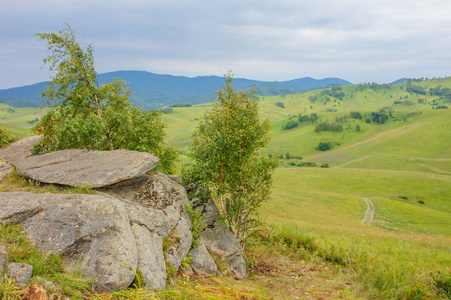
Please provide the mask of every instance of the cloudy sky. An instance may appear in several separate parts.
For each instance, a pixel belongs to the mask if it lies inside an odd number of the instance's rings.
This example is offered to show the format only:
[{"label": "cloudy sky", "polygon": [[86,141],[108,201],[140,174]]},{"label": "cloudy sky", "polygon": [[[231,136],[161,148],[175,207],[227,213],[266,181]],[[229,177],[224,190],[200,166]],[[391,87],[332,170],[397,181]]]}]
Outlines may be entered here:
[{"label": "cloudy sky", "polygon": [[142,70],[160,74],[182,75],[192,77],[206,75],[223,75],[227,69],[232,69],[236,77],[273,81],[279,81],[305,77],[321,78],[338,77],[354,82],[390,82],[403,77],[443,77],[451,74],[451,0],[239,0],[184,0],[0,0],[0,89],[35,83],[49,79],[51,74],[41,61],[46,55],[45,43],[37,40],[33,33],[56,32],[63,29],[67,23],[75,30],[77,39],[82,45],[93,44],[97,71],[101,73],[119,70]]}]

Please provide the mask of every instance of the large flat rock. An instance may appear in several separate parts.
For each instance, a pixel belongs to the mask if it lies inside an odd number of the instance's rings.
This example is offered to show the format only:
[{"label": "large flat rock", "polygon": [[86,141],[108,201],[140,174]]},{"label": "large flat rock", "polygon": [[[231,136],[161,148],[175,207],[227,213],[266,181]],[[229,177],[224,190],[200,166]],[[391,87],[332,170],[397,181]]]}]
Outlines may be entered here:
[{"label": "large flat rock", "polygon": [[24,176],[40,182],[72,186],[79,186],[102,187],[126,180],[141,176],[147,172],[155,168],[159,160],[158,158],[149,153],[120,149],[112,151],[101,151],[71,149],[57,151],[41,155],[22,158],[11,161],[12,165]]}]

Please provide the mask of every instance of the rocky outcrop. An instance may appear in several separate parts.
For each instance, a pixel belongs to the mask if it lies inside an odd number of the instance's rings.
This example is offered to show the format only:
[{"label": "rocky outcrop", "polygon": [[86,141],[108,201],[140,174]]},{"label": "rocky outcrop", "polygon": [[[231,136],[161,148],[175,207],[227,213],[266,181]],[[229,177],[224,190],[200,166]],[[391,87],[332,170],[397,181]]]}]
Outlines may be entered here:
[{"label": "rocky outcrop", "polygon": [[[83,271],[95,280],[94,289],[98,291],[112,291],[126,288],[132,283],[138,270],[144,279],[144,285],[150,289],[164,289],[167,281],[167,268],[178,270],[191,250],[193,269],[199,274],[213,274],[218,271],[210,252],[215,253],[215,257],[227,260],[240,277],[245,277],[245,267],[241,249],[231,233],[217,222],[218,211],[213,201],[207,198],[189,200],[185,188],[180,185],[177,177],[151,171],[158,162],[157,158],[147,153],[122,150],[110,151],[65,150],[38,156],[24,157],[30,151],[20,150],[13,144],[19,156],[14,156],[8,151],[0,150],[0,159],[6,153],[9,158],[3,157],[12,163],[20,173],[37,181],[75,186],[82,185],[97,187],[96,194],[38,194],[26,192],[0,193],[0,224],[20,224],[24,232],[39,250],[60,253],[66,264],[78,263]],[[191,203],[201,211],[208,226],[201,234],[200,240],[205,244],[195,249],[191,249],[193,241],[191,220],[186,208]],[[17,143],[31,148],[29,143]]]},{"label": "rocky outcrop", "polygon": [[147,175],[100,189],[103,192],[122,200],[125,204],[130,221],[133,226],[138,247],[138,269],[142,272],[146,286],[157,289],[166,286],[166,265],[164,257],[177,271],[192,246],[191,220],[185,211],[185,207],[189,202],[184,188],[164,174],[160,173],[149,173]]}]

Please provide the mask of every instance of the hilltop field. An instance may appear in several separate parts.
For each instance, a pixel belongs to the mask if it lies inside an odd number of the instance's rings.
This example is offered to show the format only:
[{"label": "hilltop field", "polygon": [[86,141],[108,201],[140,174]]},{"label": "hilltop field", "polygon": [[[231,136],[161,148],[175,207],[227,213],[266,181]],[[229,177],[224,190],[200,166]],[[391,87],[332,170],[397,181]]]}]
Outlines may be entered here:
[{"label": "hilltop field", "polygon": [[[280,166],[275,173],[271,200],[261,208],[261,216],[268,226],[268,237],[263,233],[253,247],[256,261],[266,255],[261,245],[276,243],[288,254],[291,263],[309,270],[294,281],[281,281],[269,273],[263,277],[255,276],[264,291],[275,297],[299,297],[295,299],[341,298],[352,299],[433,299],[451,297],[451,78],[406,81],[398,84],[362,84],[328,88],[300,94],[259,97],[260,117],[269,119],[272,126],[270,145],[264,149],[265,154],[280,157]],[[182,161],[186,161],[193,131],[209,105],[204,104],[187,107],[175,107],[163,117],[167,122],[167,143],[179,147]],[[4,127],[22,136],[27,135],[27,129],[46,112],[32,108],[16,108],[0,105],[0,121]],[[294,283],[299,287],[293,291],[288,291],[282,286]],[[254,262],[254,269],[263,268],[262,262]],[[267,262],[276,266],[277,261]]]}]

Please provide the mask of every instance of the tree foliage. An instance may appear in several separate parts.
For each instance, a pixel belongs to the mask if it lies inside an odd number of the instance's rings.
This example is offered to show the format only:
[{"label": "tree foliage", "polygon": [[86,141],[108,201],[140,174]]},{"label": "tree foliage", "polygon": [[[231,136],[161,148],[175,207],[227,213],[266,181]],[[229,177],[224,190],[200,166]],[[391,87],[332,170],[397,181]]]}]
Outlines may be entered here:
[{"label": "tree foliage", "polygon": [[422,95],[426,95],[427,92],[426,91],[424,88],[424,87],[416,85],[408,85],[406,89],[407,92],[414,93]]},{"label": "tree foliage", "polygon": [[379,111],[381,112],[372,112],[372,121],[373,121],[379,124],[384,124],[388,118],[387,114],[383,111]]},{"label": "tree foliage", "polygon": [[281,108],[285,108],[284,103],[282,102],[276,102],[276,106]]},{"label": "tree foliage", "polygon": [[43,117],[36,127],[44,136],[40,144],[35,146],[35,154],[70,148],[101,150],[125,149],[149,152],[161,158],[160,168],[164,171],[172,172],[173,162],[177,157],[176,149],[164,147],[165,125],[162,121],[161,112],[154,111],[144,111],[139,108],[134,108],[128,99],[131,92],[127,87],[126,83],[118,79],[110,83],[99,85],[94,64],[93,48],[90,44],[84,51],[75,39],[75,32],[68,26],[58,33],[44,33],[36,34],[41,41],[46,41],[50,55],[43,60],[49,65],[50,70],[56,72],[43,94],[51,108],[47,115]]},{"label": "tree foliage", "polygon": [[17,137],[13,134],[4,129],[1,129],[0,127],[0,148],[3,148],[7,146],[11,143],[16,141],[17,139]]},{"label": "tree foliage", "polygon": [[363,118],[361,112],[355,111],[351,111],[349,115],[351,117],[349,118],[357,119],[361,119]]},{"label": "tree foliage", "polygon": [[326,131],[330,131],[339,132],[343,131],[343,125],[339,124],[338,124],[335,122],[330,123],[328,122],[320,122],[322,123],[318,123],[315,127],[315,132]]},{"label": "tree foliage", "polygon": [[257,208],[269,197],[272,180],[271,175],[277,164],[277,160],[261,154],[257,151],[269,142],[269,120],[260,122],[255,88],[248,94],[243,91],[237,93],[232,85],[231,72],[225,77],[226,85],[223,89],[218,91],[218,98],[213,104],[213,108],[207,113],[196,129],[194,135],[191,156],[196,162],[187,167],[184,176],[187,180],[203,184],[210,188],[224,219],[226,224],[239,240],[244,248],[245,241],[249,234],[258,224]]},{"label": "tree foliage", "polygon": [[317,114],[318,113],[313,113],[309,115],[307,114],[308,115],[303,115],[299,114],[298,118],[299,122],[301,122],[312,121],[312,122],[316,121],[318,117]]}]

